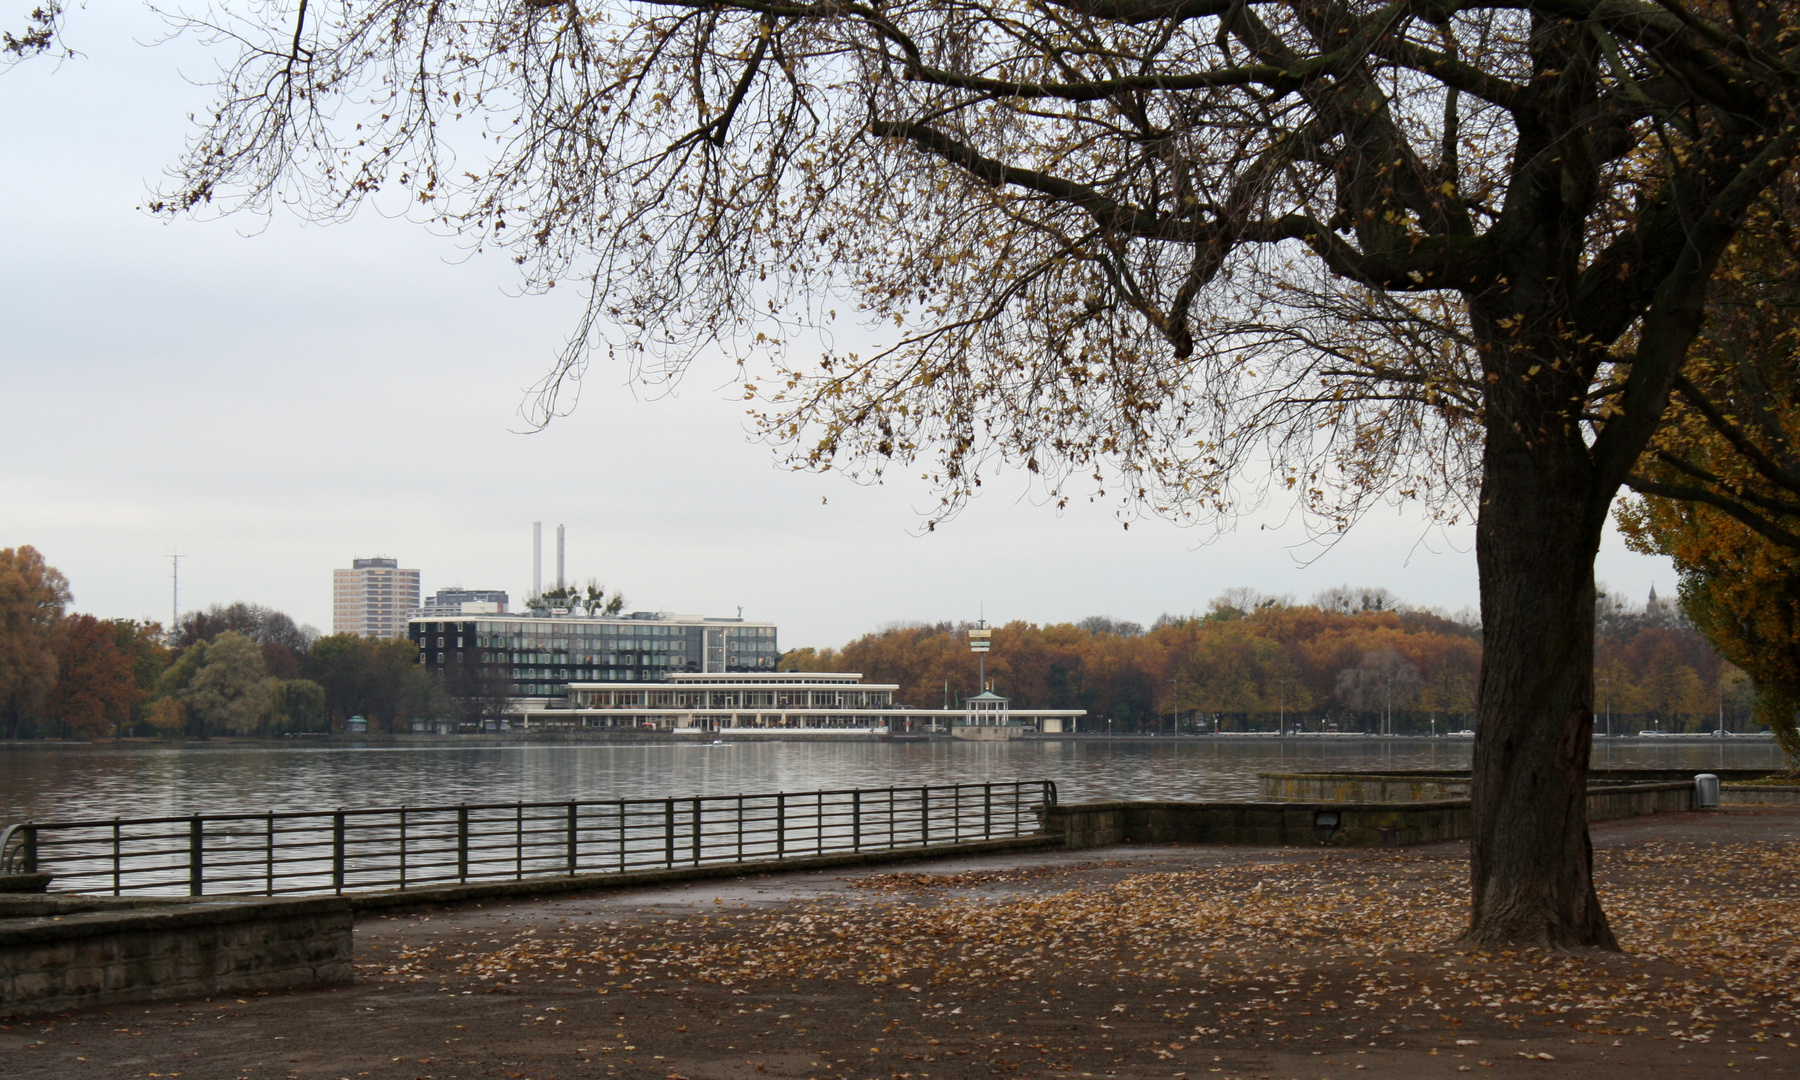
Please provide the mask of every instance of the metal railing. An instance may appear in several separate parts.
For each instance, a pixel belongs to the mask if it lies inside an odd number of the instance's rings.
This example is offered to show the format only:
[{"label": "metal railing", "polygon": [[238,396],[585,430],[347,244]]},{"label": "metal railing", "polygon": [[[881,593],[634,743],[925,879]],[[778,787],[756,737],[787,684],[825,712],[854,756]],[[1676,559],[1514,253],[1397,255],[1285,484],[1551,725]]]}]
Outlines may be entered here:
[{"label": "metal railing", "polygon": [[51,872],[53,891],[126,895],[264,895],[347,892],[497,880],[769,861],[813,855],[946,845],[978,840],[1032,835],[1039,830],[1039,807],[1056,805],[1053,781],[1012,782],[702,797],[472,804],[21,823],[9,827],[0,843],[0,861],[19,873]]}]

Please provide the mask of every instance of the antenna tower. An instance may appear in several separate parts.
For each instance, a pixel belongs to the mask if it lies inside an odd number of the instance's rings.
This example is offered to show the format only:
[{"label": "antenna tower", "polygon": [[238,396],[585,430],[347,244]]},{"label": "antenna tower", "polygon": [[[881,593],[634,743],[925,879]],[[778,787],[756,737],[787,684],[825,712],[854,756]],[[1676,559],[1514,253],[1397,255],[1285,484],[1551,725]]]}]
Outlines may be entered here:
[{"label": "antenna tower", "polygon": [[180,553],[172,553],[166,557],[170,557],[172,566],[172,593],[171,616],[170,624],[167,632],[172,642],[179,633],[179,560],[186,556]]}]

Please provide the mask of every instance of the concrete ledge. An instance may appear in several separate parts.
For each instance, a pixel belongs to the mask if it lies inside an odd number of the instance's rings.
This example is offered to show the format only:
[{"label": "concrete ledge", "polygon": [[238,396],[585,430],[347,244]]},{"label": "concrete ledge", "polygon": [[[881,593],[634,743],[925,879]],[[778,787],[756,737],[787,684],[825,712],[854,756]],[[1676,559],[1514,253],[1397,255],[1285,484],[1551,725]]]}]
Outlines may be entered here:
[{"label": "concrete ledge", "polygon": [[1063,833],[1065,846],[1071,849],[1122,843],[1196,843],[1378,847],[1407,845],[1468,836],[1470,828],[1468,801],[1445,800],[1424,802],[1383,804],[1271,802],[1244,803],[1119,802],[1058,805],[1045,813],[1046,831]]},{"label": "concrete ledge", "polygon": [[1602,787],[1590,787],[1587,798],[1587,818],[1589,822],[1672,812],[1683,812],[1697,809],[1696,787],[1691,779],[1684,782],[1621,784]]},{"label": "concrete ledge", "polygon": [[[1412,770],[1366,771],[1347,770],[1328,772],[1274,772],[1258,774],[1259,796],[1265,800],[1362,803],[1468,799],[1471,781],[1468,770]],[[1712,772],[1726,782],[1754,780],[1770,775],[1776,770],[1752,769],[1676,770],[1670,769],[1590,769],[1588,777],[1591,792],[1647,784],[1691,784],[1697,772]]]},{"label": "concrete ledge", "polygon": [[939,845],[740,862],[724,862],[663,869],[526,878],[512,881],[487,881],[346,894],[341,898],[358,911],[622,889],[650,885],[850,867],[884,865],[985,854],[1063,848],[1063,836],[1039,834],[1030,836]]},{"label": "concrete ledge", "polygon": [[46,873],[10,873],[0,875],[0,894],[32,894],[45,893],[53,875]]},{"label": "concrete ledge", "polygon": [[202,901],[184,903],[91,905],[85,910],[0,921],[0,1015],[26,1015],[136,1000],[148,1000],[318,986],[351,980],[353,914],[350,903],[336,896],[292,900]]},{"label": "concrete ledge", "polygon": [[1734,806],[1778,805],[1783,806],[1800,805],[1800,785],[1788,786],[1736,784],[1721,784],[1721,806]]},{"label": "concrete ledge", "polygon": [[[1472,832],[1472,809],[1468,799],[1399,802],[1300,802],[1290,801],[1202,803],[1133,801],[1059,805],[1040,812],[1046,832],[1063,836],[1063,846],[1070,849],[1124,843],[1194,843],[1377,847],[1401,846],[1467,838]],[[1626,785],[1590,790],[1587,800],[1587,820],[1594,821],[1695,809],[1692,782]]]},{"label": "concrete ledge", "polygon": [[1692,782],[1694,777],[1701,773],[1710,773],[1719,776],[1722,782],[1738,782],[1760,779],[1782,771],[1778,769],[1695,768],[1683,769],[1596,769],[1589,770],[1589,783],[1623,784]]},{"label": "concrete ledge", "polygon": [[[66,916],[78,913],[99,912],[118,912],[140,909],[158,909],[216,901],[222,902],[231,901],[241,902],[261,899],[250,897],[217,897],[200,900],[185,896],[162,897],[148,896],[130,896],[118,897],[97,895],[52,893],[31,895],[0,895],[0,920],[11,920]],[[0,922],[0,928],[14,924],[8,922]]]},{"label": "concrete ledge", "polygon": [[1470,791],[1470,777],[1468,772],[1385,772],[1258,773],[1258,785],[1260,798],[1270,801],[1341,802],[1347,803],[1408,802],[1467,799]]}]

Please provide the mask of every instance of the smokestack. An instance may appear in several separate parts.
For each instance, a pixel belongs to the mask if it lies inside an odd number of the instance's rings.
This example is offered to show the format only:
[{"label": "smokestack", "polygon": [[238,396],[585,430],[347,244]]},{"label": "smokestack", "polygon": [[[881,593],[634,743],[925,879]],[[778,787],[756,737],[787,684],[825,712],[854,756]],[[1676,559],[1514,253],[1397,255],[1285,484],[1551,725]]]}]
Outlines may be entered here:
[{"label": "smokestack", "polygon": [[534,598],[542,594],[542,522],[533,522],[533,563],[532,594]]},{"label": "smokestack", "polygon": [[565,587],[565,526],[560,523],[557,527],[556,542],[556,586],[559,590]]}]

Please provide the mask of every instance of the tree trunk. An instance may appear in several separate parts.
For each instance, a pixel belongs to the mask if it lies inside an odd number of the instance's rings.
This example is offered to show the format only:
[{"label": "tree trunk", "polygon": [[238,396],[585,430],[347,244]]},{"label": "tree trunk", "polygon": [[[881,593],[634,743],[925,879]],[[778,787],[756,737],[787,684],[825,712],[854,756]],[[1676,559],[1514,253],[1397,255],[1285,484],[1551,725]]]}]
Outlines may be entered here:
[{"label": "tree trunk", "polygon": [[1593,563],[1604,518],[1594,520],[1591,464],[1579,437],[1533,437],[1490,420],[1477,539],[1484,645],[1473,763],[1471,873],[1472,914],[1465,942],[1484,945],[1618,948],[1594,890],[1584,798],[1592,734],[1594,603]]}]

